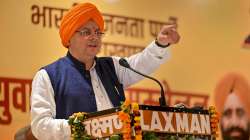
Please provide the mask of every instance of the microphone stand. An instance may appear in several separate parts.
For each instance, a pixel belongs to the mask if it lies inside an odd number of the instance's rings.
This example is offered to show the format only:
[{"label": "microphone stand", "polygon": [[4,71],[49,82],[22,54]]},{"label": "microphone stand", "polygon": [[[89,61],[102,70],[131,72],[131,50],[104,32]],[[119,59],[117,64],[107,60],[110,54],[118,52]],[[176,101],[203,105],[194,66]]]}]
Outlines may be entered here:
[{"label": "microphone stand", "polygon": [[160,95],[162,96],[158,98],[160,99],[159,100],[160,106],[167,106],[165,97],[164,93],[165,93],[162,85],[158,80],[154,78],[144,74],[130,67],[130,66],[126,60],[127,59],[122,58],[119,60],[119,64],[124,67],[129,69],[136,73],[152,80],[156,82],[157,82],[161,89]]}]

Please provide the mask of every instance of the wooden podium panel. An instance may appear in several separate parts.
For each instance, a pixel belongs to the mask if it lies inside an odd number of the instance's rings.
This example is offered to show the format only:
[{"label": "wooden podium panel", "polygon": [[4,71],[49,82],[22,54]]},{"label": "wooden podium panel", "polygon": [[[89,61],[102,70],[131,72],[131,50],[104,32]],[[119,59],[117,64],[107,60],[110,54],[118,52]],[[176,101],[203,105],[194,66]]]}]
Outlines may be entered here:
[{"label": "wooden podium panel", "polygon": [[[143,131],[162,133],[176,134],[181,135],[185,134],[205,136],[211,136],[210,116],[208,110],[180,108],[168,107],[153,106],[143,105],[139,105],[139,109],[141,116],[140,124]],[[87,134],[93,137],[97,138],[108,137],[113,135],[122,133],[122,123],[118,116],[118,112],[122,109],[118,108],[111,109],[98,112],[88,114],[88,118],[83,123],[87,132]]]}]

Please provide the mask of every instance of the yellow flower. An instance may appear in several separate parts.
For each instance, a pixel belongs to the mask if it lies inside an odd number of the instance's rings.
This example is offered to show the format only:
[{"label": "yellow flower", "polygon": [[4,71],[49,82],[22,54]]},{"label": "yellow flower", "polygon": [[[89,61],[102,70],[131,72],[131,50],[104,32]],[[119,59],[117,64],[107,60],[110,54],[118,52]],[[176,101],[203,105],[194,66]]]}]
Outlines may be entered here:
[{"label": "yellow flower", "polygon": [[134,120],[139,122],[140,121],[140,117],[136,116],[135,118],[134,116]]},{"label": "yellow flower", "polygon": [[132,106],[133,110],[139,110],[139,105],[136,103],[132,103]]}]

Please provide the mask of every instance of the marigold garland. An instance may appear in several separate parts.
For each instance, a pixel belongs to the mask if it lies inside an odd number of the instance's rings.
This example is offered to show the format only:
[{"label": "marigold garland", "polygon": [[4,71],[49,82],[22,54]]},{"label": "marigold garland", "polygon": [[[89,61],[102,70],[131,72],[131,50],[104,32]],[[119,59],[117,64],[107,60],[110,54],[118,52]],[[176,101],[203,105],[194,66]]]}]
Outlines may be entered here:
[{"label": "marigold garland", "polygon": [[139,105],[137,103],[133,103],[131,104],[129,100],[127,100],[122,104],[121,109],[121,110],[118,115],[119,115],[119,119],[122,121],[123,125],[122,131],[123,139],[126,140],[131,140],[133,139],[138,140],[142,140],[142,130],[140,124],[140,118]]},{"label": "marigold garland", "polygon": [[88,133],[86,132],[84,124],[81,122],[85,122],[84,121],[87,117],[87,113],[81,112],[77,112],[79,113],[75,113],[69,117],[68,124],[70,125],[71,131],[71,137],[75,140],[90,140],[90,136],[86,134]]},{"label": "marigold garland", "polygon": [[213,136],[218,137],[218,128],[219,118],[219,114],[216,110],[214,106],[210,106],[208,111],[209,111],[210,118],[210,122],[211,128],[212,129],[211,132]]},{"label": "marigold garland", "polygon": [[129,140],[133,139],[131,137],[131,119],[130,117],[131,105],[130,101],[126,100],[121,106],[121,110],[118,114],[119,119],[122,121],[123,125],[122,131],[123,137],[124,140]]},{"label": "marigold garland", "polygon": [[133,118],[134,116],[133,123],[134,121],[133,125],[133,129],[135,132],[135,140],[142,140],[142,131],[140,123],[141,117],[140,119],[139,105],[137,103],[133,103],[132,106]]}]

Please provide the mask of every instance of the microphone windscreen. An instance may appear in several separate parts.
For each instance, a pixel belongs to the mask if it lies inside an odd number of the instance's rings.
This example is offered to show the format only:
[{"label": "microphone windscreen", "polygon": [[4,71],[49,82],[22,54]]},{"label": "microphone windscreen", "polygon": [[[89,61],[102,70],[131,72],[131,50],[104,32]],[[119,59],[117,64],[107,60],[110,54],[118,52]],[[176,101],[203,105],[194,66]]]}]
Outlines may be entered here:
[{"label": "microphone windscreen", "polygon": [[126,59],[122,58],[119,59],[119,63],[122,67],[123,66],[127,68],[130,68],[130,66],[128,62],[127,63]]}]

